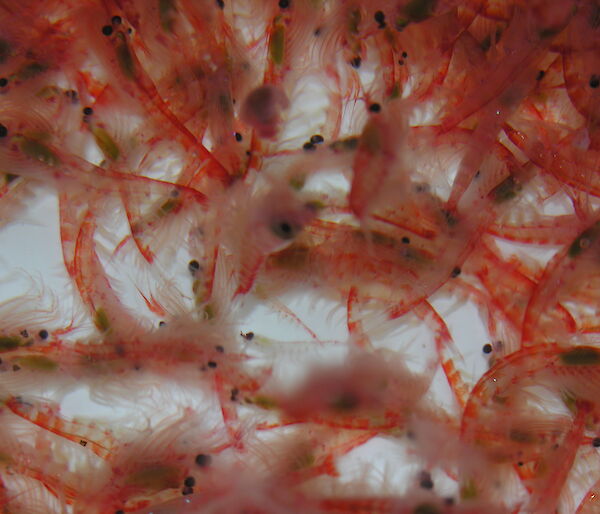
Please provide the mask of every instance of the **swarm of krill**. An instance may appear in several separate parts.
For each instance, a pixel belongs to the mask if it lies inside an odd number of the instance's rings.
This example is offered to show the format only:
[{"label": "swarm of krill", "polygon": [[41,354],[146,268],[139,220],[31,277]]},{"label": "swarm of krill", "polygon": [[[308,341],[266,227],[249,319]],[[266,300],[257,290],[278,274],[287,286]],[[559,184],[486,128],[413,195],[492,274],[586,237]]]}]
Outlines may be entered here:
[{"label": "swarm of krill", "polygon": [[[0,219],[4,230],[31,219],[31,207],[50,196],[58,207],[40,222],[55,217],[63,264],[45,270],[69,280],[70,288],[51,291],[43,276],[32,275],[31,291],[0,304],[0,505],[3,513],[366,513],[600,513],[600,312],[600,4],[595,0],[289,0],[1,0],[0,4]],[[450,321],[459,305],[474,307],[487,332],[483,341]],[[87,400],[69,413],[69,395],[83,391]],[[290,333],[272,335],[273,314]],[[488,369],[478,374],[477,359]]]}]

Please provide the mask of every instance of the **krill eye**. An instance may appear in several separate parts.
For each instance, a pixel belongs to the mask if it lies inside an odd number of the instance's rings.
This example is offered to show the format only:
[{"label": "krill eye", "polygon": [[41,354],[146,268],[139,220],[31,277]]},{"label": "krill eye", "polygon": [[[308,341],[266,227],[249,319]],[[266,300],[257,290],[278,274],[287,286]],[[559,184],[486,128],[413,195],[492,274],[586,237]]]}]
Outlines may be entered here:
[{"label": "krill eye", "polygon": [[271,227],[272,232],[278,237],[284,240],[289,240],[295,237],[297,232],[297,228],[289,222],[285,221],[281,221],[274,223]]}]

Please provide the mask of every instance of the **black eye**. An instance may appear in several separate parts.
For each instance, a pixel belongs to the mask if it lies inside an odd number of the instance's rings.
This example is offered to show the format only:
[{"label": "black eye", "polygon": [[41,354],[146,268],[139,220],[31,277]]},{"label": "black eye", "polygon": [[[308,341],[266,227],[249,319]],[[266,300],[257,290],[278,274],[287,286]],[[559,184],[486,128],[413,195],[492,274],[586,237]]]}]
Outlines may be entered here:
[{"label": "black eye", "polygon": [[271,229],[274,234],[278,237],[284,240],[289,240],[295,237],[297,232],[297,228],[289,222],[282,220],[272,225]]}]

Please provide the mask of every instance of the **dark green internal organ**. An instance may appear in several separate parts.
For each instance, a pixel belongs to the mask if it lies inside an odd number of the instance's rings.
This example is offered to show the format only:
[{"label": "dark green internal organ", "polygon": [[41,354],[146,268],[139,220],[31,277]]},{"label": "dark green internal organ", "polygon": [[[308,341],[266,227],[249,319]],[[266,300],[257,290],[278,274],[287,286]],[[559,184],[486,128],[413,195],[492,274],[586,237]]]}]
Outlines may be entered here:
[{"label": "dark green internal organ", "polygon": [[361,21],[361,14],[359,10],[358,9],[354,9],[350,12],[349,19],[349,23],[348,27],[351,34],[358,34],[359,30],[359,25]]},{"label": "dark green internal organ", "polygon": [[350,151],[355,150],[358,146],[359,140],[356,136],[344,139],[333,142],[330,146],[331,149],[336,152],[346,151]]},{"label": "dark green internal organ", "polygon": [[375,155],[381,152],[382,148],[382,135],[378,126],[374,123],[369,122],[366,125],[361,135],[360,140],[360,148],[362,149],[371,155]]},{"label": "dark green internal organ", "polygon": [[510,200],[516,197],[518,193],[521,189],[521,186],[515,179],[512,175],[510,175],[493,189],[490,194],[492,198],[495,203],[502,203],[506,201]]},{"label": "dark green internal organ", "polygon": [[119,148],[109,134],[101,127],[92,127],[92,133],[96,142],[96,143],[104,155],[109,159],[113,161],[117,160],[120,154]]},{"label": "dark green internal organ", "polygon": [[475,482],[471,479],[467,479],[462,485],[460,489],[460,497],[465,500],[470,499],[476,498],[478,494],[477,488]]},{"label": "dark green internal organ", "polygon": [[125,39],[125,37],[121,34],[119,34],[119,41],[116,47],[117,60],[120,68],[125,77],[129,79],[135,79],[135,65],[133,57]]},{"label": "dark green internal organ", "polygon": [[19,143],[21,151],[29,157],[44,163],[50,166],[55,166],[60,164],[60,159],[51,149],[41,142],[36,139],[25,137],[21,137]]},{"label": "dark green internal organ", "polygon": [[180,478],[180,474],[177,468],[168,465],[156,464],[136,472],[129,476],[127,480],[127,485],[139,488],[148,491],[160,491],[169,488],[175,488],[179,486]]},{"label": "dark green internal organ", "polygon": [[271,38],[269,46],[269,50],[270,56],[272,60],[275,64],[279,66],[283,63],[284,59],[285,42],[284,27],[281,23],[276,23]]},{"label": "dark green internal organ", "polygon": [[425,503],[417,506],[414,511],[414,514],[440,514],[440,510],[434,505]]},{"label": "dark green internal organ", "polygon": [[43,355],[31,355],[27,356],[20,357],[16,360],[21,367],[33,370],[42,371],[52,371],[58,368],[58,363],[54,361]]},{"label": "dark green internal organ", "polygon": [[21,80],[27,80],[33,78],[47,70],[47,66],[41,63],[34,61],[28,63],[21,67],[17,73],[17,78]]},{"label": "dark green internal organ", "polygon": [[157,214],[161,217],[166,215],[180,207],[181,201],[175,198],[171,198],[162,203]]},{"label": "dark green internal organ", "polygon": [[401,8],[401,12],[396,22],[397,28],[401,29],[413,22],[417,23],[428,19],[432,14],[437,4],[437,0],[410,0],[405,6]]},{"label": "dark green internal organ", "polygon": [[9,56],[10,54],[10,43],[4,39],[0,37],[0,64],[4,63]]},{"label": "dark green internal organ", "polygon": [[159,12],[159,17],[162,29],[170,33],[173,31],[174,18],[174,14],[176,11],[175,4],[173,0],[159,0],[158,4]]},{"label": "dark green internal organ", "polygon": [[509,437],[512,441],[523,444],[531,444],[536,441],[535,436],[529,432],[516,428],[512,428],[509,432]]},{"label": "dark green internal organ", "polygon": [[359,406],[360,401],[356,394],[352,392],[343,392],[331,403],[331,407],[336,410],[341,411],[351,411]]},{"label": "dark green internal organ", "polygon": [[587,366],[600,364],[600,351],[593,347],[581,346],[566,351],[559,355],[563,364],[570,366]]},{"label": "dark green internal organ", "polygon": [[110,322],[108,316],[106,312],[103,308],[98,308],[95,315],[94,322],[95,326],[102,332],[107,332],[110,327]]},{"label": "dark green internal organ", "polygon": [[587,229],[580,234],[571,245],[568,250],[568,254],[571,258],[575,258],[591,245],[592,242],[597,238],[600,233],[600,222],[596,222],[593,226]]},{"label": "dark green internal organ", "polygon": [[278,268],[293,270],[299,270],[304,268],[308,263],[310,255],[310,247],[299,245],[293,245],[288,248],[274,254],[269,259],[269,261]]},{"label": "dark green internal organ", "polygon": [[403,11],[409,20],[413,22],[421,22],[430,17],[437,3],[437,0],[412,0],[404,7]]},{"label": "dark green internal organ", "polygon": [[224,114],[229,116],[232,115],[232,99],[229,93],[223,93],[218,96],[218,103],[221,110]]},{"label": "dark green internal organ", "polygon": [[13,350],[20,346],[22,340],[18,337],[10,336],[0,336],[0,352],[4,352]]}]

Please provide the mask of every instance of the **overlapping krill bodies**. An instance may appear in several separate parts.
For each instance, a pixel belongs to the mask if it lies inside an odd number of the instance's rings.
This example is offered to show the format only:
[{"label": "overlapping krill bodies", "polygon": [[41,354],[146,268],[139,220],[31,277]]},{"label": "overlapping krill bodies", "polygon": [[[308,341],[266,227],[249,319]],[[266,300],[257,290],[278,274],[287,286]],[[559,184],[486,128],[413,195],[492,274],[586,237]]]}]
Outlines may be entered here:
[{"label": "overlapping krill bodies", "polygon": [[496,498],[502,488],[514,489],[517,485],[510,468],[516,472],[521,482],[531,492],[527,501],[527,512],[550,512],[560,501],[569,505],[570,495],[564,488],[579,447],[586,442],[586,431],[597,429],[598,417],[597,397],[599,353],[597,349],[587,346],[568,347],[555,344],[540,344],[514,353],[498,361],[480,380],[471,393],[463,417],[461,433],[463,441],[473,444],[486,453],[490,461],[489,474],[479,477],[475,466],[469,468],[468,460],[462,463],[462,480],[463,496]]},{"label": "overlapping krill bodies", "polygon": [[297,178],[292,174],[278,170],[278,174],[266,172],[260,175],[250,174],[243,180],[236,184],[221,197],[215,197],[210,221],[219,222],[208,225],[205,235],[207,258],[214,261],[205,268],[209,271],[215,269],[214,258],[218,255],[233,275],[235,284],[234,293],[239,294],[247,293],[252,287],[259,271],[268,256],[289,246],[298,236],[307,224],[317,216],[319,206],[310,194],[298,189],[296,182]]},{"label": "overlapping krill bodies", "polygon": [[[0,7],[0,224],[16,226],[25,201],[37,202],[36,194],[56,195],[62,264],[77,302],[48,310],[38,296],[28,295],[0,307],[0,502],[6,512],[145,513],[221,512],[326,513],[592,512],[597,506],[599,473],[598,344],[599,183],[600,11],[594,0],[511,2],[440,0],[371,1],[179,0],[98,2],[5,0]],[[413,489],[395,490],[395,474],[374,467],[354,474],[343,466],[375,439],[409,451],[390,462],[394,472],[406,466]],[[107,423],[64,414],[61,401],[78,386],[101,404],[131,408],[130,418]],[[309,344],[264,337],[251,316],[271,307],[311,336]],[[325,305],[327,328],[341,328],[342,335],[324,343],[309,314],[294,312],[297,297]],[[478,323],[457,319],[451,308],[466,301],[476,305],[488,332],[481,336]],[[305,345],[318,350],[317,364],[294,361]],[[437,403],[439,367],[450,387],[448,401]],[[294,385],[286,363],[303,371]],[[343,348],[336,363],[326,352]]]}]

